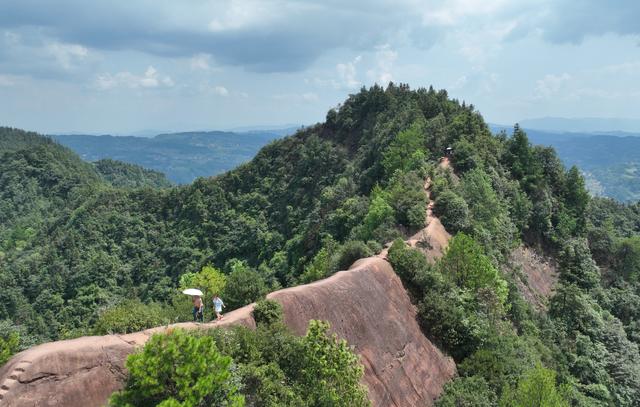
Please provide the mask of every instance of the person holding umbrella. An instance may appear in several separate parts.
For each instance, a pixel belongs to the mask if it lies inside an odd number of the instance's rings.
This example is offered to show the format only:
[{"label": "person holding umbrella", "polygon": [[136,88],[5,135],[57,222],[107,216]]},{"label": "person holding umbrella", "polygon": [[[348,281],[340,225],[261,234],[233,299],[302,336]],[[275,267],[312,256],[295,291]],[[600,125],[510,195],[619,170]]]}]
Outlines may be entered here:
[{"label": "person holding umbrella", "polygon": [[183,291],[184,294],[192,296],[193,308],[193,318],[194,322],[198,321],[200,322],[204,322],[204,303],[202,299],[203,294],[200,290],[196,289],[187,289]]},{"label": "person holding umbrella", "polygon": [[201,297],[199,296],[193,296],[193,312],[194,322],[198,321],[202,323],[204,322],[204,304]]}]

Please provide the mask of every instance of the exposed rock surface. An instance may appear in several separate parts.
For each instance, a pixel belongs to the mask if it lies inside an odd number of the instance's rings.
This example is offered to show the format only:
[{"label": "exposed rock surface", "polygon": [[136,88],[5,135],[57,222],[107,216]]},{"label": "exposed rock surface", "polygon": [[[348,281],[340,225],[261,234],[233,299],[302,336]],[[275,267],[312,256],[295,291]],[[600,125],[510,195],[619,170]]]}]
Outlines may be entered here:
[{"label": "exposed rock surface", "polygon": [[558,274],[556,265],[554,261],[541,255],[531,248],[521,246],[512,251],[509,261],[512,270],[516,275],[516,282],[519,290],[525,299],[531,304],[540,309],[545,309],[547,304],[547,299],[551,296],[558,279]]},{"label": "exposed rock surface", "polygon": [[427,179],[424,187],[428,198],[428,203],[426,213],[426,227],[422,229],[409,238],[406,243],[412,247],[417,248],[423,252],[429,261],[433,261],[441,256],[446,248],[451,237],[444,227],[439,219],[433,213],[433,209],[434,203],[431,199],[431,194],[430,190],[431,184],[431,180]]},{"label": "exposed rock surface", "polygon": [[[338,273],[328,279],[271,293],[268,297],[283,304],[286,324],[296,333],[304,334],[309,319],[320,319],[329,321],[334,332],[349,342],[361,356],[365,369],[364,383],[368,386],[370,398],[375,406],[429,406],[441,391],[444,384],[456,374],[454,361],[441,353],[421,332],[415,318],[416,311],[399,279],[386,261],[377,257],[360,260],[349,270]],[[153,333],[168,329],[164,327],[127,335],[111,335],[96,337],[86,337],[40,345],[14,356],[0,371],[0,406],[102,406],[113,391],[121,389],[125,377],[124,364],[127,355],[146,342]],[[199,325],[191,323],[171,325],[192,329],[234,324],[255,325],[251,315],[252,304],[227,314],[222,322]]]}]

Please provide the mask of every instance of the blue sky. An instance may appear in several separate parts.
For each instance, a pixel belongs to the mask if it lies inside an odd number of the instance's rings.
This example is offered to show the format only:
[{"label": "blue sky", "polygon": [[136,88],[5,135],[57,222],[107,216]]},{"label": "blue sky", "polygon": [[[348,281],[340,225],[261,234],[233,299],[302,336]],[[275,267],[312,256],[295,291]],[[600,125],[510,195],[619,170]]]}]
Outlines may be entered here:
[{"label": "blue sky", "polygon": [[391,81],[407,83],[413,88],[431,85],[449,90],[450,95],[474,104],[489,122],[510,124],[520,119],[543,116],[640,118],[640,0],[463,0],[441,1],[401,0],[313,1],[291,0],[109,0],[1,0],[0,5],[0,124],[44,132],[128,133],[148,129],[163,131],[230,128],[240,126],[298,123],[308,124],[323,120],[327,110],[363,86]]}]

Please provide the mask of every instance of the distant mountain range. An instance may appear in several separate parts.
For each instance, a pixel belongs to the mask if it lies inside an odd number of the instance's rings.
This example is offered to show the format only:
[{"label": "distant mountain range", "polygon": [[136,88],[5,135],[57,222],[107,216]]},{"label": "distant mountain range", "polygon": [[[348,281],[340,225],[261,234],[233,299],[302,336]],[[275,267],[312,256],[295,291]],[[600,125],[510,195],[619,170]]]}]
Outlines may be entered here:
[{"label": "distant mountain range", "polygon": [[519,123],[523,128],[530,129],[553,132],[575,132],[584,133],[621,132],[640,133],[640,119],[616,118],[573,118],[551,117],[545,117],[543,118],[537,118],[521,120]]},{"label": "distant mountain range", "polygon": [[171,182],[182,184],[189,183],[198,177],[212,176],[232,169],[254,157],[259,149],[273,140],[292,134],[297,130],[294,126],[282,129],[256,130],[239,132],[211,131],[160,134],[153,137],[118,136],[104,135],[52,135],[51,137],[63,145],[72,149],[85,160],[93,162],[104,159],[111,159],[135,164],[164,173]]},{"label": "distant mountain range", "polygon": [[[591,194],[611,197],[621,201],[635,201],[640,200],[640,133],[632,133],[619,131],[587,132],[556,132],[544,131],[528,128],[522,125],[532,143],[554,147],[559,156],[566,166],[571,166],[575,165],[583,171]],[[510,135],[513,127],[491,124],[491,128],[495,133],[505,130]]]},{"label": "distant mountain range", "polygon": [[[258,129],[244,128],[233,131],[209,131],[160,134],[153,137],[73,135],[53,135],[54,139],[78,153],[83,159],[93,162],[105,159],[111,159],[135,164],[164,173],[171,182],[179,184],[190,183],[198,177],[213,176],[232,169],[254,157],[260,148],[272,141],[295,132],[297,127]],[[539,130],[528,125],[548,126],[556,125],[560,128],[576,129],[591,122],[596,129],[609,124],[608,129],[632,129],[606,121],[620,119],[570,119],[549,118],[522,121],[523,126],[533,144],[553,146],[566,166],[576,165],[583,171],[591,194],[611,197],[621,201],[640,201],[640,131],[636,133],[619,130],[585,131]],[[497,132],[504,130],[511,134],[512,126],[490,124],[492,131]]]}]

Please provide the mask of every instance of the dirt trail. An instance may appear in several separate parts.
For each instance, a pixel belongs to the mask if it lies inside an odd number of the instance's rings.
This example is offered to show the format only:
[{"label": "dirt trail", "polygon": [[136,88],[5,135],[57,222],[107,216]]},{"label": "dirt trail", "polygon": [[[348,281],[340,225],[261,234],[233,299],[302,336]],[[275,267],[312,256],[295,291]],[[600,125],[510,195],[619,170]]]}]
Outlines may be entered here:
[{"label": "dirt trail", "polygon": [[[433,213],[434,203],[431,196],[431,178],[425,180],[424,188],[427,198],[427,207],[425,215],[425,227],[421,229],[404,241],[410,246],[421,250],[427,257],[430,261],[434,261],[443,254],[451,237],[437,217]],[[387,260],[388,250],[392,242],[388,242],[385,246],[385,248],[376,256]],[[440,159],[439,166],[444,169],[451,168],[448,156]]]}]

